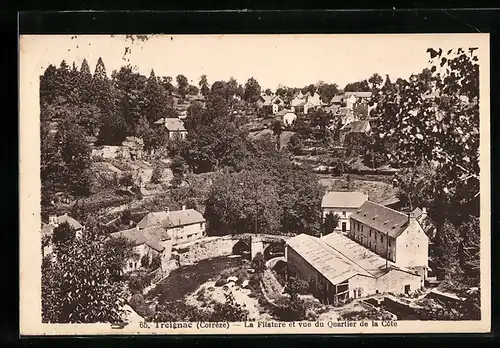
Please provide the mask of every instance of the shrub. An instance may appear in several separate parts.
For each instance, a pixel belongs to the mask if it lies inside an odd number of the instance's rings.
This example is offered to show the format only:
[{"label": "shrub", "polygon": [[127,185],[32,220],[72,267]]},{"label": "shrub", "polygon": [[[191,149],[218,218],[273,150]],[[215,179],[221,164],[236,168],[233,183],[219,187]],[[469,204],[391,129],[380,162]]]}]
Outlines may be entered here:
[{"label": "shrub", "polygon": [[265,260],[263,254],[260,252],[258,252],[253,259],[251,264],[256,273],[262,273],[266,269]]},{"label": "shrub", "polygon": [[305,302],[301,299],[297,297],[282,297],[275,302],[275,307],[273,311],[275,316],[281,321],[298,321],[306,319],[306,307]]},{"label": "shrub", "polygon": [[155,184],[159,184],[161,180],[162,175],[162,171],[160,167],[156,166],[153,170],[151,178],[151,182]]},{"label": "shrub", "polygon": [[300,279],[294,278],[289,278],[285,291],[291,295],[297,294],[304,295],[308,293],[310,288],[310,284],[307,282]]},{"label": "shrub", "polygon": [[141,259],[141,267],[145,268],[149,268],[148,267],[150,263],[150,258],[148,254],[145,254]]},{"label": "shrub", "polygon": [[128,282],[128,286],[130,291],[135,294],[136,293],[142,293],[143,289],[145,288],[151,284],[152,278],[151,276],[145,273],[136,273],[138,274],[131,275],[131,276]]},{"label": "shrub", "polygon": [[154,270],[160,267],[161,267],[161,256],[158,254],[157,254],[153,256],[151,262],[149,266],[150,269]]},{"label": "shrub", "polygon": [[130,307],[142,317],[147,320],[151,319],[153,317],[154,313],[154,312],[145,301],[143,295],[141,294],[134,294],[129,301],[129,303]]}]

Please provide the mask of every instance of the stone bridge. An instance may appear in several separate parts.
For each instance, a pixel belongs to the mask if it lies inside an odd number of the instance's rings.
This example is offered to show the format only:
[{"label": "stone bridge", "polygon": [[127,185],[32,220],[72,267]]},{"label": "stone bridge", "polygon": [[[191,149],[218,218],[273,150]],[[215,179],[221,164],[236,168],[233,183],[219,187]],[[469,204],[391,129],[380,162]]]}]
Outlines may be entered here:
[{"label": "stone bridge", "polygon": [[276,257],[284,257],[286,240],[291,237],[285,236],[259,234],[244,234],[240,235],[232,236],[234,243],[232,251],[233,254],[244,255],[248,255],[252,260],[258,252],[262,253],[266,261]]}]

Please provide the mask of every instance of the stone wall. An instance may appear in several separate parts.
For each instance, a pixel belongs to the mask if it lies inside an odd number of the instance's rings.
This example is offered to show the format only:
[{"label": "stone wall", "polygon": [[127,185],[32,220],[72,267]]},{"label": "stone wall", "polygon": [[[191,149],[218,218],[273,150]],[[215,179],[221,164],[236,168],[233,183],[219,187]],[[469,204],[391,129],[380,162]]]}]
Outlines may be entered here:
[{"label": "stone wall", "polygon": [[224,237],[220,237],[216,238],[209,237],[200,240],[196,243],[194,243],[188,247],[187,247],[185,252],[182,250],[179,251],[179,262],[181,266],[193,264],[199,261],[206,259],[223,256],[231,255],[233,246],[238,241],[228,238]]}]

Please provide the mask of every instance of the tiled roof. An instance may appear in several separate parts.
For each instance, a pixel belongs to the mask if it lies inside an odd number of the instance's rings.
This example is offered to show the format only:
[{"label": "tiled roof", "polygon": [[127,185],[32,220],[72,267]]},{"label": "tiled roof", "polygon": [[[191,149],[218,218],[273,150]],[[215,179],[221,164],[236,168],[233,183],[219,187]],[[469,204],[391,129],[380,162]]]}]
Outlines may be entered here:
[{"label": "tiled roof", "polygon": [[343,128],[344,131],[356,133],[364,133],[368,132],[370,128],[370,124],[369,121],[364,120],[362,121],[353,121],[345,125]]},{"label": "tiled roof", "polygon": [[275,115],[278,116],[283,116],[289,113],[294,113],[293,111],[285,109],[284,109],[280,111]]},{"label": "tiled roof", "polygon": [[359,266],[349,260],[322,240],[305,234],[301,234],[288,240],[287,245],[300,255],[306,261],[333,284],[338,284],[358,274],[370,277],[372,276]]},{"label": "tiled roof", "polygon": [[370,201],[366,201],[355,213],[351,214],[350,218],[360,222],[376,230],[395,238],[399,236],[405,229],[408,223],[408,216],[405,214]]},{"label": "tiled roof", "polygon": [[167,129],[167,130],[172,131],[186,131],[186,130],[182,121],[183,120],[181,120],[177,118],[166,118],[165,121],[165,125]]},{"label": "tiled roof", "polygon": [[372,92],[345,92],[345,96],[349,96],[353,95],[359,98],[370,98],[372,96]]},{"label": "tiled roof", "polygon": [[170,228],[174,227],[187,225],[204,222],[206,221],[201,213],[193,209],[187,209],[183,210],[173,211],[168,212],[164,211],[148,213],[136,226],[141,229],[153,226],[159,225],[165,228]]},{"label": "tiled roof", "polygon": [[150,228],[140,230],[139,228],[134,228],[113,233],[109,235],[110,238],[114,238],[123,237],[127,239],[132,242],[134,246],[137,246],[145,244],[157,251],[160,252],[164,250],[164,248],[159,241],[168,239],[167,233],[161,226],[155,226]]},{"label": "tiled roof", "polygon": [[368,196],[366,194],[359,192],[327,192],[323,197],[321,205],[322,208],[328,207],[349,208],[359,208],[362,204],[368,200]]},{"label": "tiled roof", "polygon": [[343,101],[344,97],[344,95],[337,95],[333,97],[330,102],[333,103],[341,103]]}]

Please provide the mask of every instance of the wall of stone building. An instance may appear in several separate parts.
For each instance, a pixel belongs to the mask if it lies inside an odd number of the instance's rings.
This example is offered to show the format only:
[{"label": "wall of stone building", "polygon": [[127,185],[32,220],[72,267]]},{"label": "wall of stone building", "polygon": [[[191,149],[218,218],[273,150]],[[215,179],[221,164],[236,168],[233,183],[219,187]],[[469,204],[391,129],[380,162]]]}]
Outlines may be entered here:
[{"label": "wall of stone building", "polygon": [[429,242],[428,238],[418,222],[416,220],[412,220],[406,229],[396,240],[396,265],[403,267],[413,267],[422,266],[427,268],[428,264],[428,246]]},{"label": "wall of stone building", "polygon": [[380,293],[384,293],[405,294],[405,287],[409,286],[410,293],[413,293],[423,287],[423,283],[422,278],[418,275],[411,274],[407,272],[400,270],[396,269],[392,269],[386,274],[377,279],[376,286]]}]

